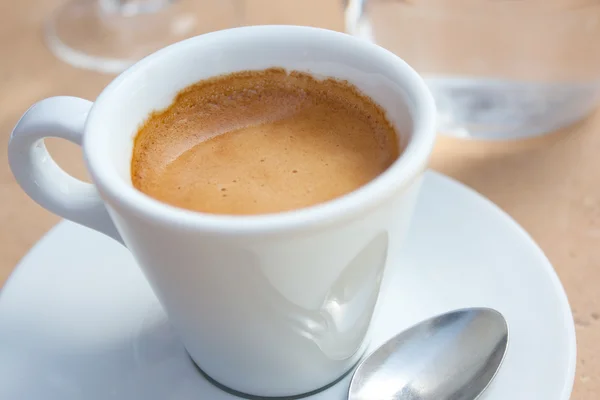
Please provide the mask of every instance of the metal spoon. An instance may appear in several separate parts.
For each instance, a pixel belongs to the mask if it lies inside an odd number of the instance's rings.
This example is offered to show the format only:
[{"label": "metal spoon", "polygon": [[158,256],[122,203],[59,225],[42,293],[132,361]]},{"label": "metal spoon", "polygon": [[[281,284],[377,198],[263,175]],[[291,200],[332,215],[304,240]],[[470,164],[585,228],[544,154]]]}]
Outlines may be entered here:
[{"label": "metal spoon", "polygon": [[349,392],[349,400],[474,400],[486,389],[496,374],[503,360],[508,344],[508,326],[503,316],[497,311],[486,308],[471,308],[451,312],[426,320],[393,337],[363,361],[356,370],[351,382]]}]

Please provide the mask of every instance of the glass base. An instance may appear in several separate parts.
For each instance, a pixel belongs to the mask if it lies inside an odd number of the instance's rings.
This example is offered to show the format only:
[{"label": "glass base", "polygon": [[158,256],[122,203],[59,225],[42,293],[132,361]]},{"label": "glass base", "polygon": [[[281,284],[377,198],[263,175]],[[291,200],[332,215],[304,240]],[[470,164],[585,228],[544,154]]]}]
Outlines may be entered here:
[{"label": "glass base", "polygon": [[188,355],[192,363],[199,373],[210,383],[214,386],[223,391],[239,398],[249,400],[298,400],[313,396],[334,386],[340,382],[350,374],[353,373],[356,367],[360,361],[341,376],[339,378],[323,387],[313,391],[293,396],[276,397],[268,396],[260,396],[252,395],[237,391],[222,384],[211,377]]},{"label": "glass base", "polygon": [[557,131],[581,120],[593,112],[600,101],[600,81],[546,83],[475,77],[437,76],[425,76],[426,81],[434,96],[438,112],[438,131],[446,135],[463,138],[485,140],[507,140],[527,138]]},{"label": "glass base", "polygon": [[182,0],[171,3],[165,0],[165,5],[157,8],[153,11],[143,10],[138,13],[103,10],[100,2],[95,0],[71,0],[56,11],[46,23],[45,38],[50,49],[59,59],[76,67],[107,73],[119,73],[144,57],[165,46],[196,35],[239,25],[241,20],[241,12],[237,0]]}]

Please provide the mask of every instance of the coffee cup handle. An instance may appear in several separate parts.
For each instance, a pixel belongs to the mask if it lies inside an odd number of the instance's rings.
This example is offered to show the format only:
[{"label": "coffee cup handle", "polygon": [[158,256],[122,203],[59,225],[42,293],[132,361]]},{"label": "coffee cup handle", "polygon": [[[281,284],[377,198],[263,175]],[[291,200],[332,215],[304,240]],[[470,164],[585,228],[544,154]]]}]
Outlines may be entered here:
[{"label": "coffee cup handle", "polygon": [[84,99],[73,97],[52,97],[36,103],[23,115],[14,128],[10,137],[8,148],[8,157],[11,170],[21,188],[37,203],[48,210],[64,218],[101,232],[123,244],[122,238],[115,227],[95,186],[77,179],[67,173],[57,165],[48,152],[43,140],[48,137],[62,138],[81,146],[86,119],[93,103]]}]

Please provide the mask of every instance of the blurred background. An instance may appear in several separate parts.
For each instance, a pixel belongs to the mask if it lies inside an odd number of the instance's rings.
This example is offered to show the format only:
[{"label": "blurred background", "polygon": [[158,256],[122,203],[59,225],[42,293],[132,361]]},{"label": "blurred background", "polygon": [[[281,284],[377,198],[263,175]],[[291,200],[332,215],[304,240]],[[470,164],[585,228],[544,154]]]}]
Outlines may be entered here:
[{"label": "blurred background", "polygon": [[[600,298],[596,284],[600,278],[600,113],[596,110],[600,97],[600,0],[587,0],[25,0],[1,0],[0,9],[0,288],[25,252],[59,219],[33,203],[18,187],[8,168],[6,149],[11,129],[29,105],[52,95],[73,95],[93,100],[117,73],[138,59],[170,43],[205,32],[241,25],[274,24],[308,25],[344,31],[379,44],[397,53],[426,78],[439,106],[439,136],[431,167],[474,188],[504,209],[530,233],[550,258],[567,290],[575,316],[578,339],[578,369],[573,399],[594,400],[600,398]],[[66,141],[48,140],[50,152],[67,171],[86,180],[80,149]]]}]

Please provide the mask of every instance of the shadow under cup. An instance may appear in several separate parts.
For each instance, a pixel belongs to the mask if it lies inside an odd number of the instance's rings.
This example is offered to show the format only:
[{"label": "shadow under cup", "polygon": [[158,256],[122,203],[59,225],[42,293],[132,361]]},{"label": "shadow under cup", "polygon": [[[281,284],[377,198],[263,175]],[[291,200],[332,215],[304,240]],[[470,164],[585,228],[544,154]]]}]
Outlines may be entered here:
[{"label": "shadow under cup", "polygon": [[[122,74],[101,94],[88,117],[84,138],[84,154],[94,182],[117,229],[98,229],[123,242],[134,255],[194,362],[214,382],[239,394],[264,397],[297,397],[320,390],[343,376],[358,362],[364,352],[372,318],[376,312],[378,300],[396,263],[417,197],[421,174],[425,169],[435,139],[433,101],[420,77],[400,59],[380,47],[340,33],[305,27],[265,26],[233,29],[200,36],[166,48],[146,58]],[[138,128],[152,111],[169,107],[178,91],[200,80],[237,71],[266,69],[273,67],[302,71],[317,77],[333,77],[351,82],[386,110],[388,119],[395,125],[405,151],[387,171],[364,187],[331,202],[291,212],[254,216],[208,215],[172,207],[143,195],[131,186],[130,168],[133,140]]]}]

